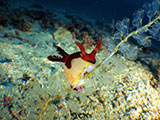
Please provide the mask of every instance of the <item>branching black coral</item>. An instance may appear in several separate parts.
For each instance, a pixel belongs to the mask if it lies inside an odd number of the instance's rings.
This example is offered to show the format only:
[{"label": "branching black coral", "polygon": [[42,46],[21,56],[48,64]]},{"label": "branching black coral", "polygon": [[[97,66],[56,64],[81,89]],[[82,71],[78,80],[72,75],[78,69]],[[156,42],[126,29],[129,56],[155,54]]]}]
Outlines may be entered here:
[{"label": "branching black coral", "polygon": [[[154,0],[151,4],[147,3],[144,4],[142,9],[137,10],[133,15],[133,18],[132,23],[131,23],[129,18],[123,18],[123,20],[121,21],[117,21],[116,26],[117,32],[109,39],[103,39],[108,45],[111,52],[111,53],[102,63],[102,67],[108,60],[108,59],[112,57],[114,54],[118,52],[118,51],[122,53],[124,57],[125,57],[128,59],[133,60],[137,59],[137,56],[140,49],[137,49],[141,47],[147,48],[145,47],[151,47],[152,43],[155,41],[160,42],[160,9],[159,11],[160,1],[158,0]],[[137,44],[132,44],[127,41],[130,39],[131,39]]]}]

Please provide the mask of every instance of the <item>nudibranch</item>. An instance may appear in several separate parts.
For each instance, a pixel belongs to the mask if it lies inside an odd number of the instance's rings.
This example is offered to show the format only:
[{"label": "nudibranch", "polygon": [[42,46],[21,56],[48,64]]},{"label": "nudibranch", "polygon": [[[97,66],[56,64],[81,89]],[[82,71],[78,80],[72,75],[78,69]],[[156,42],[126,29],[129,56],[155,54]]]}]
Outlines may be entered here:
[{"label": "nudibranch", "polygon": [[58,46],[55,46],[58,52],[62,57],[54,56],[56,55],[50,56],[48,56],[48,59],[51,61],[55,62],[55,61],[59,62],[63,62],[65,64],[64,69],[65,75],[66,73],[66,78],[69,82],[72,89],[79,91],[83,88],[84,84],[84,74],[91,71],[94,67],[96,62],[95,56],[97,52],[100,47],[102,42],[101,38],[99,38],[98,43],[95,48],[90,54],[86,53],[84,48],[80,43],[76,41],[75,44],[79,47],[80,51],[75,53],[71,54],[66,53],[63,49]]}]

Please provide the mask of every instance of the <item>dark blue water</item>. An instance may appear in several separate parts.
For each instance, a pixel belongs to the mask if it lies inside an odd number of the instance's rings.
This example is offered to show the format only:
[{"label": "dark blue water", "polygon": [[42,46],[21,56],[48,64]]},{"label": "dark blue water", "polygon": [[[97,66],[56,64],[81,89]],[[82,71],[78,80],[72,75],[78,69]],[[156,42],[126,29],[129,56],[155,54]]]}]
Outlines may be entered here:
[{"label": "dark blue water", "polygon": [[111,22],[113,19],[118,20],[122,19],[124,17],[131,17],[134,11],[142,7],[142,5],[146,2],[150,2],[153,0],[36,0],[33,2],[36,2],[46,6],[50,8],[55,8],[67,10],[73,13],[75,13],[93,18],[98,20],[107,22]]}]

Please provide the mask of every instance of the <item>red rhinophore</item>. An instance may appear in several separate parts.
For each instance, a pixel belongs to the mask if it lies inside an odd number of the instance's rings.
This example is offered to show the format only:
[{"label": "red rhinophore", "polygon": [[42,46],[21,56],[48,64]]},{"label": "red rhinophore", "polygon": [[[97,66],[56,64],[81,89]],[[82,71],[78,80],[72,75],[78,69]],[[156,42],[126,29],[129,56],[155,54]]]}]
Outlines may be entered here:
[{"label": "red rhinophore", "polygon": [[75,43],[80,49],[81,50],[82,56],[81,58],[85,60],[94,64],[96,61],[95,56],[97,52],[100,47],[102,42],[101,38],[100,37],[97,45],[95,48],[90,54],[86,53],[84,48],[80,43],[76,41]]},{"label": "red rhinophore", "polygon": [[68,69],[72,68],[71,67],[71,62],[73,59],[81,57],[80,54],[80,52],[78,52],[71,54],[66,53],[63,49],[57,46],[54,47],[56,47],[58,52],[62,57],[57,56],[53,55],[54,56],[48,56],[48,58],[49,60],[55,62],[53,61],[64,62]]},{"label": "red rhinophore", "polygon": [[[55,61],[60,62],[64,62],[67,68],[70,69],[71,67],[71,62],[73,59],[81,57],[83,59],[94,64],[96,61],[95,57],[96,53],[100,47],[101,45],[102,39],[101,41],[100,37],[97,45],[95,49],[89,54],[86,53],[84,47],[78,42],[77,41],[75,42],[78,47],[80,48],[81,52],[79,51],[80,52],[76,52],[72,54],[70,54],[66,53],[63,49],[59,47],[54,45],[54,48],[55,46],[58,52],[62,57],[57,56],[53,55],[54,56],[48,56],[48,58],[49,60],[54,62]],[[81,55],[82,53],[82,57]]]}]

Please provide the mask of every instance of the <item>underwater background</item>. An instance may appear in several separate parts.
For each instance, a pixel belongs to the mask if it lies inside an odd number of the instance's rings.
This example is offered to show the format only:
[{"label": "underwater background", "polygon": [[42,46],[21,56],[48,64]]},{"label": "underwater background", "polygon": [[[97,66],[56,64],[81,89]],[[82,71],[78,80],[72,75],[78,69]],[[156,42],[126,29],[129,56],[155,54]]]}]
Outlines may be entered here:
[{"label": "underwater background", "polygon": [[[28,0],[0,0],[0,120],[89,120],[134,120],[138,119],[153,120],[160,120],[160,29],[160,0],[114,0],[110,1],[104,0]],[[54,46],[56,45],[62,48],[69,54],[80,51],[74,41],[80,42],[89,54],[96,46],[100,37],[102,40],[102,44],[96,55],[96,62],[95,67],[92,71],[84,73],[84,86],[81,91],[77,91],[71,88],[64,72],[64,64],[59,62],[51,62],[46,58],[50,55],[59,55]]]}]

